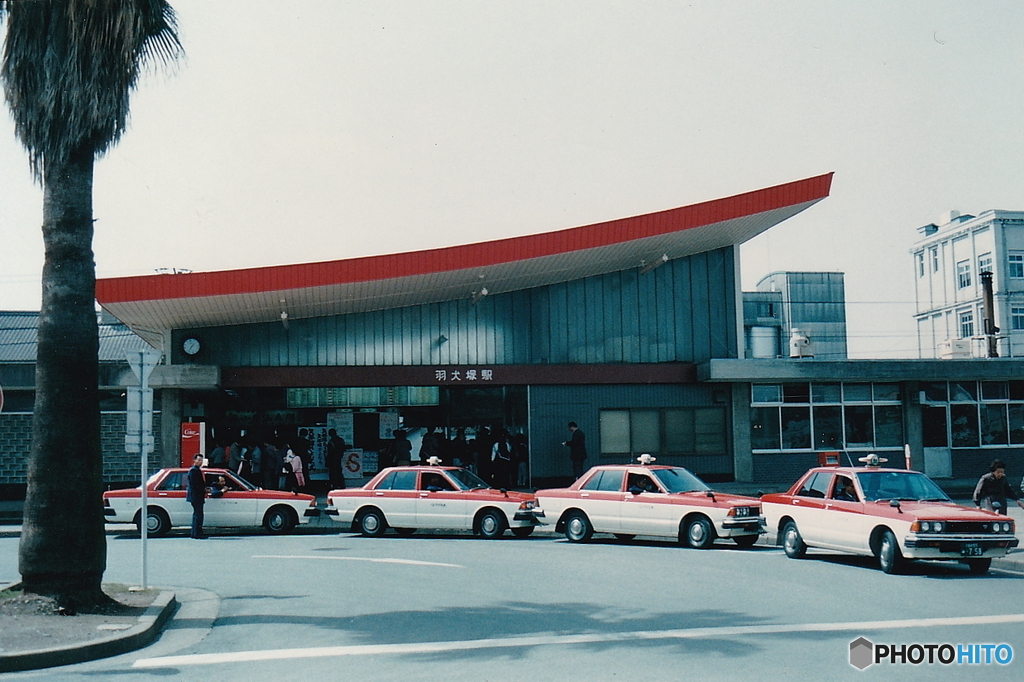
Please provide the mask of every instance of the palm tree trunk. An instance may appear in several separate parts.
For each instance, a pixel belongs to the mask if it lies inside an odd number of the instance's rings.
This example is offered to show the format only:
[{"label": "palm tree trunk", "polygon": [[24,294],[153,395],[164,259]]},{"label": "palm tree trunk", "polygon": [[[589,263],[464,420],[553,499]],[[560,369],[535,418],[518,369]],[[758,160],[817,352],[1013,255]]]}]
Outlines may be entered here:
[{"label": "palm tree trunk", "polygon": [[100,443],[98,392],[98,334],[94,300],[95,270],[92,248],[93,229],[92,200],[94,149],[86,143],[71,153],[66,161],[46,159],[43,175],[44,202],[43,223],[45,259],[42,277],[43,296],[39,321],[35,404],[24,519],[19,550],[19,568],[26,591],[57,597],[63,604],[76,606],[105,601],[100,585],[106,564],[106,546],[102,500],[102,457]]}]

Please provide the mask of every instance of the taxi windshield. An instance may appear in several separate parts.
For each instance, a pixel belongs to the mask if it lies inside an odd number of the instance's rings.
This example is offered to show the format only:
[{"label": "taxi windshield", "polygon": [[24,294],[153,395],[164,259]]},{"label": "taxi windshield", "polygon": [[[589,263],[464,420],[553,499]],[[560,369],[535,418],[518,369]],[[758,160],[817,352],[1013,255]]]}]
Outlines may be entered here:
[{"label": "taxi windshield", "polygon": [[888,500],[931,501],[950,501],[948,496],[930,479],[926,475],[915,472],[883,471],[869,471],[856,474],[867,501]]},{"label": "taxi windshield", "polygon": [[445,470],[445,472],[459,490],[469,490],[481,488],[489,488],[490,486],[475,474],[467,469]]},{"label": "taxi windshield", "polygon": [[679,493],[699,491],[705,491],[711,489],[706,484],[689,471],[683,468],[667,468],[665,469],[654,469],[652,472],[670,493]]}]

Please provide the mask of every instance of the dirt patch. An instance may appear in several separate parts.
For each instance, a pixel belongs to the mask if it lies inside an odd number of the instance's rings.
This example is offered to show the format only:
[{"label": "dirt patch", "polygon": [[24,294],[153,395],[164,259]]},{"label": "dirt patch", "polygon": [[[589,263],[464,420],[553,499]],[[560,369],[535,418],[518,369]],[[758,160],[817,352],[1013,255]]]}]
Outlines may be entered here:
[{"label": "dirt patch", "polygon": [[110,605],[82,610],[73,615],[67,615],[60,610],[55,599],[22,592],[16,588],[0,591],[0,629],[4,635],[0,639],[0,655],[77,645],[104,638],[129,629],[138,623],[138,619],[154,601],[161,591],[154,589],[135,591],[121,585],[104,585],[104,592],[114,600]]}]

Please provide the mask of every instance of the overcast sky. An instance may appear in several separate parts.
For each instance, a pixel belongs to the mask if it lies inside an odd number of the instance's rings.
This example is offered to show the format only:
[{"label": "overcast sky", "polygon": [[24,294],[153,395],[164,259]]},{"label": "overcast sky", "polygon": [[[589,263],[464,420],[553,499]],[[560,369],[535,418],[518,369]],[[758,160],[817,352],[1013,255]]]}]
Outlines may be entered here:
[{"label": "overcast sky", "polygon": [[[772,270],[845,271],[852,357],[915,357],[911,247],[920,227],[948,210],[1024,209],[1024,2],[900,2],[800,0],[769,2],[481,2],[357,2],[288,0],[173,0],[187,57],[172,70],[148,73],[133,98],[130,127],[119,145],[98,162],[94,183],[98,277],[150,274],[162,267],[201,271],[319,261],[445,246],[560,229],[696,203],[834,171],[831,197],[742,247],[744,289]],[[39,309],[41,196],[7,116],[0,123],[0,310]]]}]

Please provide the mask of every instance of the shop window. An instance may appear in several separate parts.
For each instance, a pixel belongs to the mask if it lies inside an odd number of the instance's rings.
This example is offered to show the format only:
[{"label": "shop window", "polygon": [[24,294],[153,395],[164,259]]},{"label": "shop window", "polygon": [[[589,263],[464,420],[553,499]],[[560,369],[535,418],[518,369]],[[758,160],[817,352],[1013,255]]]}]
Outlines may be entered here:
[{"label": "shop window", "polygon": [[902,407],[898,405],[875,405],[874,440],[875,447],[901,447],[904,443],[902,417]]},{"label": "shop window", "polygon": [[1006,406],[998,404],[982,404],[980,408],[980,437],[982,445],[1008,445],[1008,436]]},{"label": "shop window", "polygon": [[939,407],[929,406],[925,406],[922,411],[922,425],[923,447],[948,447],[947,418],[947,409],[945,406]]},{"label": "shop window", "polygon": [[810,419],[810,409],[806,407],[783,407],[781,411],[781,432],[783,449],[811,449]]},{"label": "shop window", "polygon": [[843,449],[842,406],[814,406],[813,411],[814,443],[815,450],[836,450]]},{"label": "shop window", "polygon": [[847,447],[873,447],[874,443],[873,432],[873,418],[871,406],[845,406],[845,426]]},{"label": "shop window", "polygon": [[1024,381],[1008,381],[1008,392],[1010,400],[1024,400]]},{"label": "shop window", "polygon": [[979,441],[978,413],[976,404],[955,404],[950,406],[950,421],[951,443],[952,447],[978,447]]},{"label": "shop window", "polygon": [[780,448],[779,408],[771,407],[752,407],[751,412],[751,448],[757,450],[776,450]]}]

